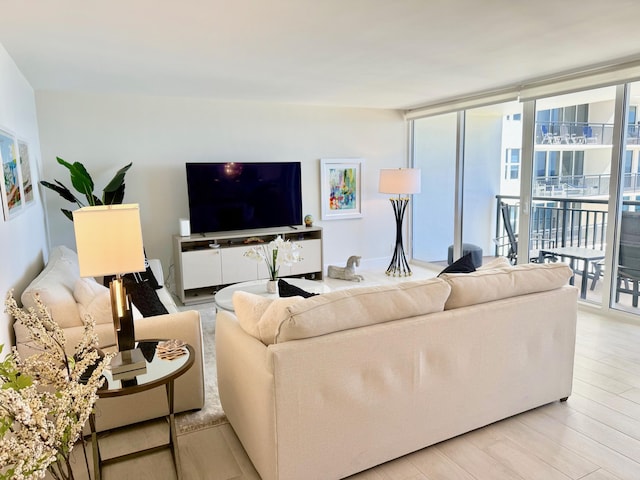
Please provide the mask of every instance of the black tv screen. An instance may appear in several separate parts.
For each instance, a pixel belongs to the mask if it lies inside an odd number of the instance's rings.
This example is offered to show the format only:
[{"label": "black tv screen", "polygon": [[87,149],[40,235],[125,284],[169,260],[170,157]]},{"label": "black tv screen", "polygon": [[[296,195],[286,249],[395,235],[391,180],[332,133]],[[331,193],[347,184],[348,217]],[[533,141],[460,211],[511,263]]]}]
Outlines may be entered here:
[{"label": "black tv screen", "polygon": [[302,221],[301,168],[300,162],[254,163],[186,163],[186,167],[191,233],[200,233],[301,225]]}]

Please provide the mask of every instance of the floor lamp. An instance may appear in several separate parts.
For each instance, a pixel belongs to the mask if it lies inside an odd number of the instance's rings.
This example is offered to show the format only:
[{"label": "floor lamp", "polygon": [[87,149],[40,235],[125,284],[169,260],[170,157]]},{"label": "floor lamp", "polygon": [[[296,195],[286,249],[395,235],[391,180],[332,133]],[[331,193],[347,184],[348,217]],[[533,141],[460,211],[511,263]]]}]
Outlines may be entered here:
[{"label": "floor lamp", "polygon": [[386,275],[399,276],[407,276],[412,274],[411,270],[405,256],[402,235],[402,228],[403,220],[408,203],[410,194],[420,193],[421,185],[420,169],[399,168],[401,169],[384,169],[380,170],[379,188],[380,193],[393,194],[398,194],[397,198],[394,197],[390,198],[396,221],[396,242],[392,259],[386,271]]},{"label": "floor lamp", "polygon": [[73,212],[74,228],[81,277],[91,277],[116,275],[110,284],[111,305],[118,350],[122,354],[117,361],[124,363],[131,362],[131,352],[135,347],[135,335],[130,298],[127,296],[121,274],[145,271],[145,260],[139,210],[138,204],[123,204],[119,205],[84,207]]}]

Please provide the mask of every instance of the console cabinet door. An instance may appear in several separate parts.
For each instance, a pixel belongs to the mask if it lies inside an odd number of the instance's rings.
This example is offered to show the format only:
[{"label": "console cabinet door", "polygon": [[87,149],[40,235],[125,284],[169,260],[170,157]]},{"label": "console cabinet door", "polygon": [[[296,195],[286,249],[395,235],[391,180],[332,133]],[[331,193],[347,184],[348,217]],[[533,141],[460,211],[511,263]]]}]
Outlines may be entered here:
[{"label": "console cabinet door", "polygon": [[182,273],[183,287],[185,290],[198,288],[218,285],[222,283],[222,274],[220,250],[216,249],[204,249],[200,250],[189,251],[181,253],[182,259]]},{"label": "console cabinet door", "polygon": [[222,257],[222,279],[221,284],[229,284],[247,281],[258,280],[258,272],[259,262],[243,255],[250,247],[234,247],[221,249]]},{"label": "console cabinet door", "polygon": [[289,267],[283,266],[281,269],[281,275],[302,275],[311,272],[315,272],[322,271],[322,241],[318,239],[308,240],[296,241],[301,247],[299,251],[302,261],[293,264]]}]

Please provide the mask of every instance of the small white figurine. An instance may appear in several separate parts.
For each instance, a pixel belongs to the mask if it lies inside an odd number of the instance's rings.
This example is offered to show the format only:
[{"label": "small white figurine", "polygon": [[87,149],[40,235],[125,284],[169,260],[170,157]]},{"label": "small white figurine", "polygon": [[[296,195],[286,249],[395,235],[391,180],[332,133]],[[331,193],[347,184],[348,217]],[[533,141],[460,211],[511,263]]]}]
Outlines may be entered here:
[{"label": "small white figurine", "polygon": [[330,265],[328,268],[328,277],[333,278],[359,282],[365,279],[360,275],[355,273],[355,267],[359,265],[361,256],[350,256],[345,267],[341,267]]}]

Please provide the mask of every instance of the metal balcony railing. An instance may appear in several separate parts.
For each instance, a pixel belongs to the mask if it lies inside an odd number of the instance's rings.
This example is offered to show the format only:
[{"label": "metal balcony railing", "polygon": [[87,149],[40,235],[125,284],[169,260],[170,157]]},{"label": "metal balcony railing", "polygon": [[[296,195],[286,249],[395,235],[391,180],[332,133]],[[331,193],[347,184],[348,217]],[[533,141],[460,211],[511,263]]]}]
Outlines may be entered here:
[{"label": "metal balcony railing", "polygon": [[[542,197],[534,197],[531,214],[531,250],[552,247],[564,247],[568,246],[583,247],[604,251],[607,221],[607,200],[569,199]],[[507,235],[499,208],[502,201],[510,205],[511,225],[517,233],[519,226],[519,197],[498,195],[496,205],[498,222],[496,226],[496,238],[503,238]],[[497,244],[495,251],[496,255],[506,256],[508,252],[508,245]],[[640,202],[625,202],[625,208],[640,208]]]},{"label": "metal balcony railing", "polygon": [[[533,194],[540,197],[568,197],[602,196],[609,194],[609,188],[610,174],[602,175],[584,175],[554,176],[536,177]],[[626,193],[640,192],[640,173],[626,173],[623,179],[623,191]]]},{"label": "metal balcony railing", "polygon": [[[604,123],[582,122],[536,122],[536,144],[541,145],[547,144],[552,145],[611,145],[613,142],[613,124]],[[629,135],[629,138],[639,139],[640,132],[633,132],[635,135]]]}]

